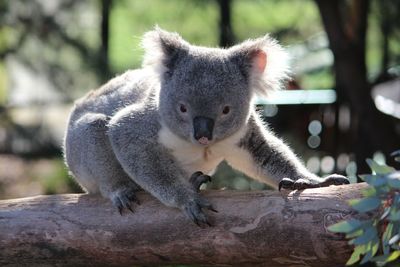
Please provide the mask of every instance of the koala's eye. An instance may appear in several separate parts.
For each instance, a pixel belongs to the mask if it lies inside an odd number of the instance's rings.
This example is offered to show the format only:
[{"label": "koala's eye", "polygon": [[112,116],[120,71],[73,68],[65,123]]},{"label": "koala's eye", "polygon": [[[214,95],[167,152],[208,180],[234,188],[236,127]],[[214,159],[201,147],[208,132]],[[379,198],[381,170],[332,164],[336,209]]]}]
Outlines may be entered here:
[{"label": "koala's eye", "polygon": [[181,104],[180,105],[180,110],[182,113],[186,113],[187,111],[187,109],[185,105]]},{"label": "koala's eye", "polygon": [[222,112],[224,115],[228,114],[230,111],[230,107],[229,106],[225,106]]}]

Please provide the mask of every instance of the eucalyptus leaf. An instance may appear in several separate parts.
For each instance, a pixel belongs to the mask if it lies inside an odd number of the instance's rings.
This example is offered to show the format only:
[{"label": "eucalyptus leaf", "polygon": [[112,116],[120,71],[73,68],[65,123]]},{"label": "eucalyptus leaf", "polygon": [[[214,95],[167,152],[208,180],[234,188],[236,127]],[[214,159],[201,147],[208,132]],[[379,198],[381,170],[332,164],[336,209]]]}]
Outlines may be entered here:
[{"label": "eucalyptus leaf", "polygon": [[340,222],[335,224],[328,227],[328,230],[332,232],[343,233],[349,233],[354,231],[358,229],[362,224],[362,222],[358,220],[354,219],[350,219],[350,220]]},{"label": "eucalyptus leaf", "polygon": [[399,241],[400,237],[400,235],[398,234],[394,235],[388,242],[389,245],[391,245]]},{"label": "eucalyptus leaf", "polygon": [[395,251],[391,253],[387,259],[386,262],[388,262],[396,260],[400,255],[400,251]]},{"label": "eucalyptus leaf", "polygon": [[386,165],[381,165],[379,164],[375,161],[371,159],[366,159],[366,161],[369,166],[374,173],[379,174],[387,174],[396,171],[394,168]]},{"label": "eucalyptus leaf", "polygon": [[371,261],[378,262],[386,262],[390,255],[391,254],[387,254],[383,255],[377,256],[371,259]]},{"label": "eucalyptus leaf", "polygon": [[359,176],[362,180],[375,187],[381,186],[386,184],[387,182],[387,180],[384,176],[380,175],[366,174],[368,175],[359,175]]},{"label": "eucalyptus leaf", "polygon": [[372,253],[372,251],[368,251],[363,258],[360,263],[360,264],[364,264],[371,260],[373,256]]},{"label": "eucalyptus leaf", "polygon": [[380,216],[379,220],[382,220],[386,218],[389,214],[391,209],[389,208],[391,207],[386,207],[384,210],[383,214]]},{"label": "eucalyptus leaf", "polygon": [[389,223],[386,228],[382,236],[382,242],[384,243],[388,243],[390,238],[391,238],[393,229],[393,224],[391,223]]},{"label": "eucalyptus leaf", "polygon": [[363,235],[360,236],[350,241],[349,244],[360,245],[365,244],[378,237],[377,232],[377,231],[375,227],[371,226],[364,231]]},{"label": "eucalyptus leaf", "polygon": [[389,173],[391,174],[386,175],[386,179],[388,180],[388,184],[393,188],[399,189],[400,187],[400,171],[396,171],[398,172]]},{"label": "eucalyptus leaf", "polygon": [[379,246],[379,240],[380,239],[376,238],[370,242],[366,247],[366,250],[367,252],[361,261],[360,264],[363,264],[371,260],[373,256],[377,253]]},{"label": "eucalyptus leaf", "polygon": [[358,230],[350,232],[347,235],[346,233],[346,237],[347,239],[351,239],[359,236],[363,234],[363,230],[362,229],[358,229]]},{"label": "eucalyptus leaf", "polygon": [[390,251],[390,246],[388,245],[389,241],[392,236],[393,228],[393,224],[391,223],[389,223],[386,228],[382,236],[382,244],[383,252],[384,254],[388,254]]},{"label": "eucalyptus leaf", "polygon": [[347,262],[346,261],[346,265],[351,265],[359,261],[361,255],[365,253],[365,246],[356,246],[351,256]]},{"label": "eucalyptus leaf", "polygon": [[369,197],[376,196],[377,194],[377,189],[376,191],[375,187],[371,187],[373,186],[365,188],[362,192],[362,195],[365,197]]},{"label": "eucalyptus leaf", "polygon": [[389,215],[389,220],[392,221],[399,221],[400,219],[400,211],[398,210],[396,211],[391,212],[390,217]]},{"label": "eucalyptus leaf", "polygon": [[396,194],[393,201],[395,206],[400,208],[400,195],[398,194]]},{"label": "eucalyptus leaf", "polygon": [[352,207],[354,209],[360,212],[366,212],[371,211],[379,207],[381,203],[381,200],[377,197],[368,197],[366,198],[365,198],[350,200],[349,203]]}]

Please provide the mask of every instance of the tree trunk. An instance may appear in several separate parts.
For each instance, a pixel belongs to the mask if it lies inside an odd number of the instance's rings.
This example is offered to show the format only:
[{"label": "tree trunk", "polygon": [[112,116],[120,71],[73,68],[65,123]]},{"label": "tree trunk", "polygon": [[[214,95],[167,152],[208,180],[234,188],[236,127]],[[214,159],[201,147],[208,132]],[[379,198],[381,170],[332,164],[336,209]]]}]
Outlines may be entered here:
[{"label": "tree trunk", "polygon": [[349,102],[353,113],[357,121],[353,123],[354,133],[355,154],[357,155],[357,162],[358,172],[364,173],[370,171],[364,160],[372,156],[374,152],[381,150],[387,155],[397,149],[399,135],[396,133],[394,119],[382,113],[377,110],[371,96],[371,86],[367,79],[367,70],[365,58],[365,54],[367,21],[369,6],[369,0],[353,0],[349,6],[345,9],[346,2],[337,0],[315,0],[318,6],[334,57],[334,66],[336,87],[338,98],[340,102]]},{"label": "tree trunk", "polygon": [[111,73],[109,63],[109,33],[110,17],[110,13],[113,1],[111,0],[101,0],[101,33],[100,31],[101,37],[101,45],[99,51],[99,57],[100,69],[99,67],[100,74],[100,78],[102,82],[109,80],[111,77]]},{"label": "tree trunk", "polygon": [[207,191],[203,193],[220,212],[208,214],[214,226],[202,228],[195,225],[177,209],[166,207],[146,193],[138,195],[143,204],[135,209],[134,214],[126,212],[121,216],[108,200],[99,197],[79,194],[44,196],[0,201],[0,266],[122,266],[145,265],[170,265],[177,264],[211,266],[343,266],[353,250],[342,235],[328,232],[327,227],[341,220],[353,217],[355,214],[347,204],[347,200],[360,197],[360,189],[365,188],[367,184],[355,184],[344,186],[336,186],[283,193],[268,191],[235,192],[231,191]]},{"label": "tree trunk", "polygon": [[220,14],[219,28],[220,32],[220,39],[219,43],[220,47],[229,47],[233,45],[235,41],[234,38],[231,22],[231,0],[220,0],[216,1],[218,2]]}]

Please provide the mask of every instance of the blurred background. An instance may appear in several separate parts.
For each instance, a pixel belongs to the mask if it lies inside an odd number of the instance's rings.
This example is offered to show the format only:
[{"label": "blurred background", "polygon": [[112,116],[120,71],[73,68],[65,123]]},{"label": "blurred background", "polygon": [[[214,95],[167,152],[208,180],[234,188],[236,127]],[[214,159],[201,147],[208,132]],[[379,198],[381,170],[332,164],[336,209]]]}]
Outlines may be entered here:
[{"label": "blurred background", "polygon": [[[269,33],[286,47],[292,58],[293,78],[286,91],[279,92],[268,99],[257,99],[257,107],[273,130],[292,147],[310,170],[321,175],[335,172],[347,175],[355,182],[358,174],[369,172],[364,160],[369,157],[398,168],[391,158],[390,153],[400,148],[400,1],[396,0],[170,0],[6,0],[0,2],[0,199],[55,193],[80,192],[80,188],[69,176],[62,159],[61,147],[66,121],[74,100],[125,70],[140,67],[143,51],[140,46],[141,36],[157,24],[166,30],[179,32],[187,41],[198,45],[227,47],[240,41]],[[223,164],[207,188],[223,188],[244,190],[266,188],[263,184],[251,180]]]}]

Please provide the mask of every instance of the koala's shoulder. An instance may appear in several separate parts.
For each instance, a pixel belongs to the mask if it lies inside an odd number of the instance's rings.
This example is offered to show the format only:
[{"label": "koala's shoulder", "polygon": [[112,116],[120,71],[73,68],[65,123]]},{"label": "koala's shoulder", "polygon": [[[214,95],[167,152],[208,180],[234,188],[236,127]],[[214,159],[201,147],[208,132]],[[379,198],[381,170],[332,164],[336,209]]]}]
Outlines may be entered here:
[{"label": "koala's shoulder", "polygon": [[122,109],[111,117],[108,126],[108,133],[111,138],[129,137],[131,140],[135,140],[141,142],[145,141],[147,142],[151,142],[157,138],[158,133],[161,128],[160,120],[156,105],[153,103],[139,103],[130,105]]}]

